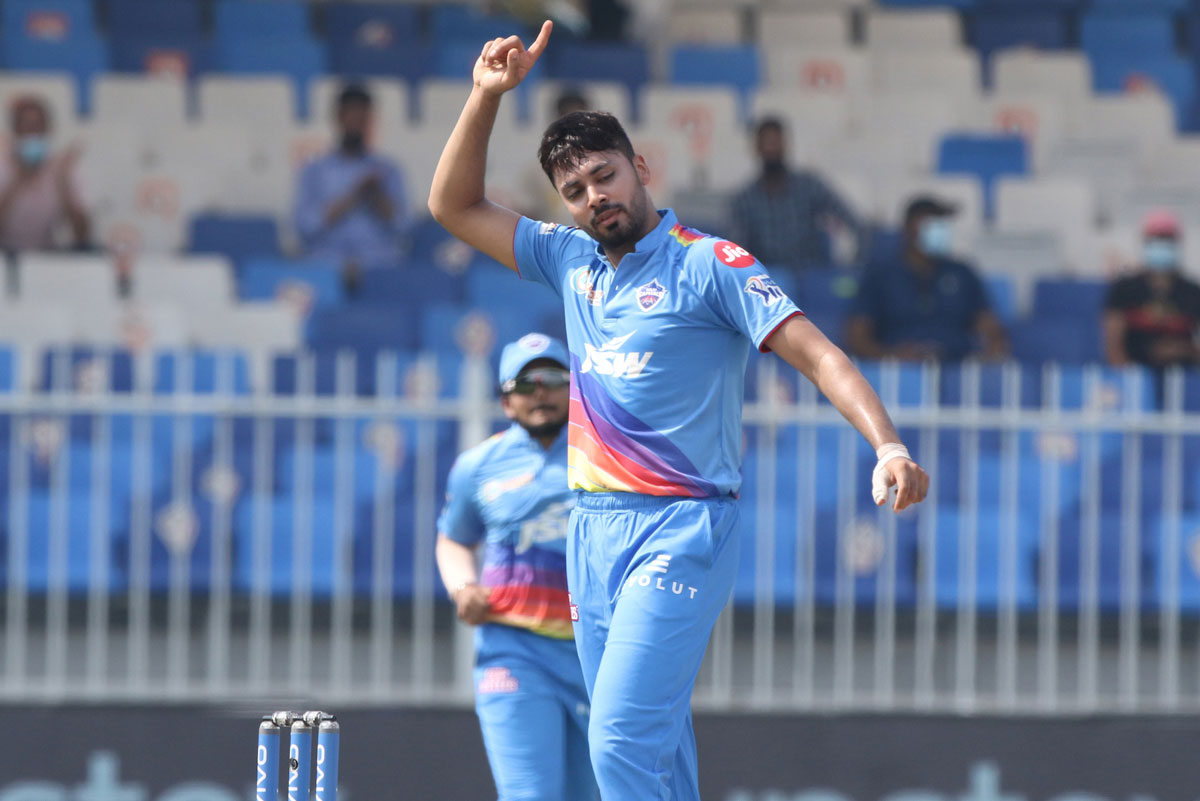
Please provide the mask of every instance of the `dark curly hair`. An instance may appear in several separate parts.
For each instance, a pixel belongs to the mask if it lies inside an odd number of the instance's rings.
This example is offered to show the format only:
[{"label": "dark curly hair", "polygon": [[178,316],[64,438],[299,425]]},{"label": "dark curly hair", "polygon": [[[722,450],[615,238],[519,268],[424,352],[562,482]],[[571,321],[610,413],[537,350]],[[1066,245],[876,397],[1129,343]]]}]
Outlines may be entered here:
[{"label": "dark curly hair", "polygon": [[589,111],[575,111],[567,114],[550,124],[543,135],[538,153],[540,164],[553,185],[556,172],[569,169],[579,164],[591,153],[610,151],[620,152],[632,162],[634,157],[633,146],[626,132],[614,115],[605,112]]}]

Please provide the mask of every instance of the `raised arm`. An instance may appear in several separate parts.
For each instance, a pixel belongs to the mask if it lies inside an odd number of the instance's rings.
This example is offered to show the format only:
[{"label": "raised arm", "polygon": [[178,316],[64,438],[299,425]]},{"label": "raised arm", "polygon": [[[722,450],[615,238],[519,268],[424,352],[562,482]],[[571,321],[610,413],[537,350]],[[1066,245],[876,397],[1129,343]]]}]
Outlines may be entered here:
[{"label": "raised arm", "polygon": [[898,492],[892,509],[899,511],[924,499],[928,489],[929,477],[908,455],[890,418],[874,390],[841,349],[829,341],[819,329],[803,316],[796,316],[785,322],[766,340],[765,344],[814,383],[839,411],[867,440],[876,451],[879,460],[873,478],[873,495],[877,506],[886,501],[886,488],[895,485]]},{"label": "raised arm", "polygon": [[553,24],[546,20],[537,38],[527,50],[517,36],[491,41],[485,44],[474,68],[472,91],[440,157],[433,179],[428,205],[432,216],[453,235],[512,269],[516,269],[513,240],[519,215],[488,200],[483,193],[488,143],[502,95],[517,86],[528,73],[546,47]]}]

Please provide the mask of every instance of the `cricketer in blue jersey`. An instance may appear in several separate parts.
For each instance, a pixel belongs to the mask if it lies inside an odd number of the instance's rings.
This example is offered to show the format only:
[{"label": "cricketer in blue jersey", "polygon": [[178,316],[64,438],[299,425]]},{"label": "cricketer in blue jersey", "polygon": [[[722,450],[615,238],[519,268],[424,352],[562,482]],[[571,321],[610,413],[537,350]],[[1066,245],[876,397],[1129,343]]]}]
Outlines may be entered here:
[{"label": "cricketer in blue jersey", "polygon": [[[446,502],[438,523],[437,560],[444,581],[463,621],[476,625],[476,708],[500,801],[597,801],[599,794],[590,764],[587,740],[588,698],[572,635],[564,549],[568,515],[576,496],[566,485],[566,425],[568,408],[569,358],[563,343],[541,334],[529,334],[502,350],[499,376],[502,404],[511,426],[460,455],[450,473]],[[477,564],[476,547],[483,544],[482,566]]]},{"label": "cricketer in blue jersey", "polygon": [[528,220],[488,200],[484,192],[487,146],[502,95],[522,82],[549,42],[549,21],[527,50],[516,36],[485,43],[473,71],[474,85],[435,171],[429,202],[431,212],[451,233],[533,281],[547,285],[563,299],[571,372],[567,481],[578,493],[567,536],[567,582],[576,608],[575,640],[590,698],[589,747],[602,799],[616,801],[698,800],[696,750],[689,711],[692,689],[713,625],[731,593],[736,565],[743,369],[751,347],[774,352],[805,375],[877,450],[871,495],[881,505],[895,487],[895,511],[925,498],[929,478],[910,457],[876,394],[852,363],[795,307],[753,256],[735,244],[684,227],[669,210],[656,210],[648,194],[649,169],[614,116],[595,112],[571,113],[549,125],[539,146],[539,161],[577,226],[570,228]]}]

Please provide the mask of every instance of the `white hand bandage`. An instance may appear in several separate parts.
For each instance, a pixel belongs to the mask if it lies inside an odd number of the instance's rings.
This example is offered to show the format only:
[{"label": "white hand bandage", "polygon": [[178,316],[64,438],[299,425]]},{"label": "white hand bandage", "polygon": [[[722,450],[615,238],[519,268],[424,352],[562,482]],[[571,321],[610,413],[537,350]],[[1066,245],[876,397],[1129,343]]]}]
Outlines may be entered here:
[{"label": "white hand bandage", "polygon": [[877,449],[877,463],[872,474],[872,497],[877,506],[888,497],[889,486],[888,482],[890,475],[886,469],[885,464],[895,458],[912,459],[906,447],[899,443],[886,443]]}]

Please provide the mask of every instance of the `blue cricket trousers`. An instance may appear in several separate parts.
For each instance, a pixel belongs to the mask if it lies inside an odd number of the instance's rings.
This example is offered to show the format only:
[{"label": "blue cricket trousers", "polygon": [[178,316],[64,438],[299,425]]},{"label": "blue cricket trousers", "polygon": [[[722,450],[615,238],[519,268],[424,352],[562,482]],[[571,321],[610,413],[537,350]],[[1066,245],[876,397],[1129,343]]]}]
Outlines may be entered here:
[{"label": "blue cricket trousers", "polygon": [[568,581],[572,597],[576,645],[592,707],[588,735],[593,768],[603,801],[699,801],[696,749],[689,706],[694,683],[715,622],[730,597],[738,561],[738,506],[734,498],[704,499],[584,492],[571,514],[567,545]]}]

